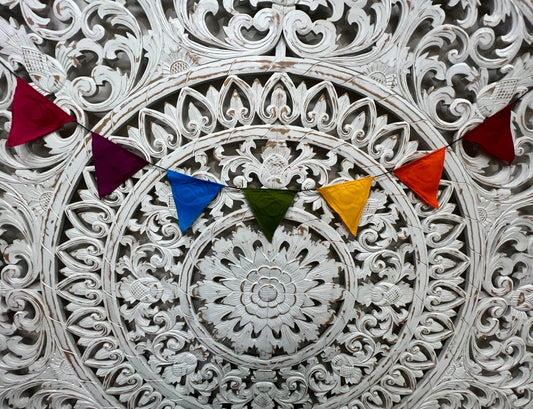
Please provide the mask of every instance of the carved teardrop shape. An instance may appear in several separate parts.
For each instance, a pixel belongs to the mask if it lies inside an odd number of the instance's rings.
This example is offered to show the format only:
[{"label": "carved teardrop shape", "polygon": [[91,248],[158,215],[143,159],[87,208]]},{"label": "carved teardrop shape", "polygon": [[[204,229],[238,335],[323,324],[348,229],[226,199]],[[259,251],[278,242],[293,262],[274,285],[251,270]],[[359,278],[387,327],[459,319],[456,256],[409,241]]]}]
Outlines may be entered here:
[{"label": "carved teardrop shape", "polygon": [[375,130],[377,116],[377,112],[375,104],[373,100],[369,98],[363,98],[352,103],[340,111],[338,120],[337,131],[342,139],[348,140],[355,145],[359,147],[365,146],[369,141]]},{"label": "carved teardrop shape", "polygon": [[158,158],[164,157],[169,151],[177,148],[181,143],[181,136],[176,125],[176,111],[167,104],[164,113],[151,109],[146,108],[141,110],[139,114],[139,130],[140,134],[138,138],[141,142],[142,146],[149,152],[151,156]]},{"label": "carved teardrop shape", "polygon": [[89,237],[98,238],[105,237],[109,231],[109,222],[113,220],[114,213],[109,207],[105,206],[100,202],[95,200],[89,201],[87,200],[82,203],[74,203],[69,205],[65,210],[70,222],[81,232]]},{"label": "carved teardrop shape", "polygon": [[224,82],[220,90],[219,99],[219,121],[224,125],[229,128],[235,127],[237,123],[244,125],[250,124],[254,119],[256,108],[255,100],[252,94],[251,87],[243,80],[235,76],[229,76]]},{"label": "carved teardrop shape", "polygon": [[264,86],[260,98],[259,114],[265,123],[270,124],[279,121],[285,124],[289,124],[295,121],[300,116],[300,110],[299,106],[300,100],[297,96],[297,91],[293,82],[286,73],[274,73],[268,80]]},{"label": "carved teardrop shape", "polygon": [[411,126],[406,122],[396,122],[385,125],[374,134],[369,141],[368,149],[370,154],[380,162],[384,166],[391,169],[396,167],[409,156],[414,153],[417,147],[417,143],[410,141]]},{"label": "carved teardrop shape", "polygon": [[101,268],[103,249],[102,241],[88,237],[78,237],[68,240],[57,247],[57,255],[62,262],[69,268],[74,271],[96,271]]},{"label": "carved teardrop shape", "polygon": [[330,82],[321,82],[308,90],[305,96],[302,106],[302,121],[305,126],[312,128],[316,127],[319,131],[327,132],[335,129],[337,121],[339,107],[338,106],[338,99],[336,90]]},{"label": "carved teardrop shape", "polygon": [[99,305],[102,300],[101,280],[97,275],[88,273],[79,273],[71,275],[66,279],[59,283],[56,290],[60,295],[77,306],[84,307],[95,307]]},{"label": "carved teardrop shape", "polygon": [[212,105],[206,97],[193,88],[185,87],[181,92],[177,101],[177,125],[178,129],[183,136],[189,139],[197,139],[202,133],[207,134],[213,131],[216,125],[216,115]]}]

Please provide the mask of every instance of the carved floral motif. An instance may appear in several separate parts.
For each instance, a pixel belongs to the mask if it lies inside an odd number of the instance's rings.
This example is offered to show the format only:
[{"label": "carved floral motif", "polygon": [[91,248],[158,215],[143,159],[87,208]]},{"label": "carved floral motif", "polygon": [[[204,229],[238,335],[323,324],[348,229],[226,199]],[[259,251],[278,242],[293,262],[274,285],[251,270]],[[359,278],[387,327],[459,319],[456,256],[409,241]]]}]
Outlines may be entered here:
[{"label": "carved floral motif", "polygon": [[[270,358],[276,348],[290,355],[296,352],[301,343],[316,341],[323,326],[333,320],[335,312],[330,305],[343,298],[343,290],[332,281],[339,276],[342,266],[338,263],[328,260],[328,244],[311,243],[303,227],[299,241],[295,243],[289,252],[282,247],[283,242],[292,238],[287,234],[280,233],[272,245],[259,234],[242,227],[236,230],[233,237],[228,240],[221,239],[215,243],[212,255],[199,261],[198,266],[204,278],[193,289],[193,294],[202,299],[204,304],[200,309],[201,319],[214,326],[214,336],[218,339],[228,338],[238,354],[253,348],[257,350],[260,358]],[[231,256],[231,250],[243,253],[240,257]],[[314,249],[312,254],[302,255],[309,247]],[[248,246],[249,242],[257,242],[255,247]]]},{"label": "carved floral motif", "polygon": [[[180,231],[170,189],[162,171],[146,167],[103,200],[98,200],[88,136],[83,128],[66,129],[12,150],[6,147],[15,81],[2,66],[0,169],[0,406],[18,408],[42,407],[178,409],[182,407],[283,408],[527,408],[531,406],[532,276],[531,170],[533,94],[527,93],[513,110],[512,127],[517,157],[512,167],[498,163],[472,145],[459,143],[448,149],[437,210],[426,206],[388,172],[420,154],[450,143],[530,87],[533,68],[531,54],[533,16],[527,2],[503,1],[309,1],[305,0],[241,1],[54,1],[47,3],[0,0],[0,51],[4,61],[83,124],[162,166],[234,187],[302,188],[270,243],[262,235],[239,189],[225,188],[183,235]],[[377,174],[355,238],[313,188]]]}]

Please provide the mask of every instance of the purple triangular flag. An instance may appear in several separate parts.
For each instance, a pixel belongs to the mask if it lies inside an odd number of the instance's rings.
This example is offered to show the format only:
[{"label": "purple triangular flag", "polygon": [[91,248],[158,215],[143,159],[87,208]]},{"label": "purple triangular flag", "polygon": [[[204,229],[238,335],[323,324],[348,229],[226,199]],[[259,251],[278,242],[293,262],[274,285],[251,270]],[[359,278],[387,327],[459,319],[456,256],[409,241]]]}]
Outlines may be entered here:
[{"label": "purple triangular flag", "polygon": [[119,186],[139,170],[149,163],[147,160],[125,149],[119,145],[110,141],[96,133],[92,132],[92,141],[93,161],[95,168],[97,186],[100,199],[114,191]]},{"label": "purple triangular flag", "polygon": [[185,232],[204,209],[215,197],[224,186],[214,182],[203,180],[169,170],[167,170],[167,176],[169,180],[177,210],[180,229]]}]

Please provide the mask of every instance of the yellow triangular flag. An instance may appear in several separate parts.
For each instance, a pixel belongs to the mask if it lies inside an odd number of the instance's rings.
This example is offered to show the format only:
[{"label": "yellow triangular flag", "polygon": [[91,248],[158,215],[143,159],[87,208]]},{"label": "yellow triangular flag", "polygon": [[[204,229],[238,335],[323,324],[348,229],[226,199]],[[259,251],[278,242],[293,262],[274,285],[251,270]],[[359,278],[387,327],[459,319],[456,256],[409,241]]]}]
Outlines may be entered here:
[{"label": "yellow triangular flag", "polygon": [[368,198],[372,181],[375,177],[368,177],[335,185],[327,186],[317,189],[327,202],[340,216],[353,235],[356,235],[359,221]]}]

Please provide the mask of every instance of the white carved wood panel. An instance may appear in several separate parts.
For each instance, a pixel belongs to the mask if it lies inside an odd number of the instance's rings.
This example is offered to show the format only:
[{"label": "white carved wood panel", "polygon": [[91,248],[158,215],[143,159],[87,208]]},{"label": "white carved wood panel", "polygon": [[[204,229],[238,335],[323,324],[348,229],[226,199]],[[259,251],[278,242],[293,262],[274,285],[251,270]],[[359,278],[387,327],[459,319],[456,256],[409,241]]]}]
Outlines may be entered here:
[{"label": "white carved wood panel", "polygon": [[[271,0],[49,0],[0,0],[0,56],[14,71],[77,118],[78,122],[161,166],[235,187],[303,188],[310,191],[299,193],[270,244],[261,232],[239,189],[225,188],[185,235],[180,232],[168,181],[160,168],[146,167],[103,201],[97,197],[88,131],[73,126],[22,146],[6,148],[15,79],[0,66],[0,408],[254,408],[369,408],[532,408],[533,400],[533,93],[525,93],[533,84],[533,3],[529,0]],[[425,152],[443,147],[522,94],[514,109],[511,123],[517,158],[509,167],[470,144],[457,143],[448,149],[439,194],[440,210],[426,206],[390,173],[376,179],[355,238],[313,188],[389,171]]]}]

